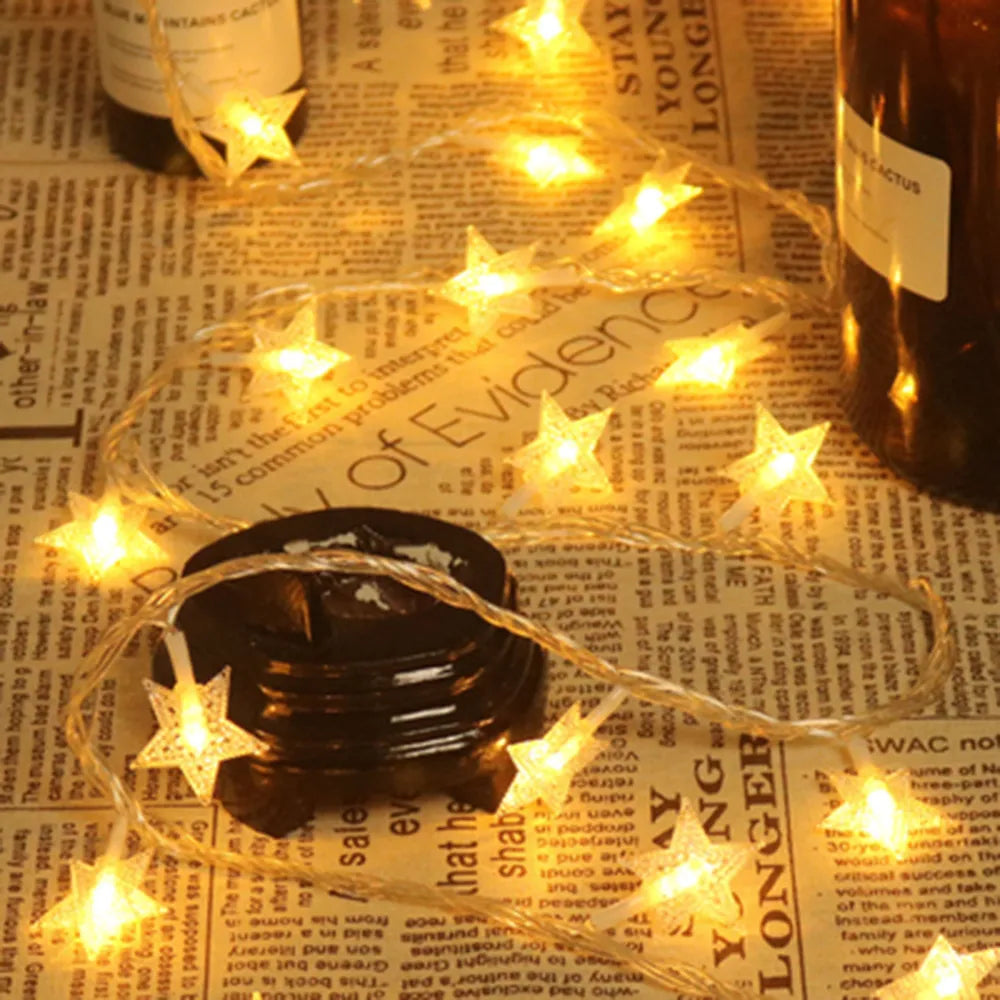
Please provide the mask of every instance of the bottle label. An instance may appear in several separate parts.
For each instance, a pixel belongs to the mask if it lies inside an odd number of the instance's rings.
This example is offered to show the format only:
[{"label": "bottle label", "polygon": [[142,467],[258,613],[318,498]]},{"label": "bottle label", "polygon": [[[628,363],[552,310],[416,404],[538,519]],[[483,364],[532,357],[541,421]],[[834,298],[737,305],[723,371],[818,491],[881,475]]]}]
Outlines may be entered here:
[{"label": "bottle label", "polygon": [[[195,117],[208,115],[230,89],[249,88],[270,97],[287,89],[303,75],[297,0],[160,0],[158,7],[185,98]],[[162,79],[152,57],[148,21],[140,0],[94,0],[97,43],[102,86],[114,100],[137,111],[165,117],[169,114]]]},{"label": "bottle label", "polygon": [[837,152],[838,221],[843,240],[867,264],[894,284],[938,302],[948,295],[948,252],[951,170],[947,162],[915,150],[882,134],[875,125],[869,125],[842,98],[838,105]]}]

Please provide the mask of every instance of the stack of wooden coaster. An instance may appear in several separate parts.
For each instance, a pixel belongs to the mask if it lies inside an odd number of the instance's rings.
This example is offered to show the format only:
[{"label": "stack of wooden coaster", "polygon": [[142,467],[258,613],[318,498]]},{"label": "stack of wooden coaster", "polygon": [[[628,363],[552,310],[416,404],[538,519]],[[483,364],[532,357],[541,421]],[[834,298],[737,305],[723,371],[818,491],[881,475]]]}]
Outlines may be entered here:
[{"label": "stack of wooden coaster", "polygon": [[[229,717],[267,743],[268,753],[223,764],[216,793],[229,811],[253,827],[277,837],[301,825],[322,805],[355,801],[376,794],[403,796],[446,790],[458,800],[495,810],[514,774],[505,746],[540,734],[545,708],[546,655],[537,645],[387,577],[347,573],[269,571],[253,577],[222,582],[184,603],[176,623],[187,635],[197,679],[202,683],[228,664],[234,672]],[[473,531],[428,516],[376,508],[335,508],[261,523],[203,548],[186,563],[185,575],[247,554],[346,548],[430,565],[443,570],[491,602],[509,608],[516,607],[516,585],[500,552]],[[153,662],[157,682],[173,685],[169,664],[162,653]]]}]

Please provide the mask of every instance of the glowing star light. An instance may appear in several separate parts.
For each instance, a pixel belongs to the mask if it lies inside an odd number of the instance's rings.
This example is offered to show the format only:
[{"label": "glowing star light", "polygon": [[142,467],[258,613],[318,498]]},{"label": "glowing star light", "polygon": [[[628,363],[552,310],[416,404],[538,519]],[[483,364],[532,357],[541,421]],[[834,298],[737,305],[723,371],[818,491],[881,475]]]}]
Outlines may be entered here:
[{"label": "glowing star light", "polygon": [[676,358],[660,376],[655,384],[661,388],[684,386],[725,390],[729,387],[738,367],[749,363],[771,352],[775,348],[765,339],[788,321],[788,313],[781,313],[750,326],[736,322],[705,336],[671,340],[665,345]]},{"label": "glowing star light", "polygon": [[668,171],[661,157],[650,171],[643,175],[638,184],[626,190],[623,202],[595,229],[595,234],[618,234],[629,237],[640,236],[648,231],[671,210],[694,198],[701,193],[702,188],[683,183],[691,164],[683,164]]},{"label": "glowing star light", "polygon": [[134,925],[150,917],[165,913],[166,909],[140,889],[153,854],[148,851],[123,860],[122,856],[127,829],[120,820],[113,832],[108,852],[93,865],[78,861],[71,861],[71,892],[36,923],[35,927],[40,931],[76,933],[89,959],[94,960],[106,947],[121,943]]},{"label": "glowing star light", "polygon": [[534,316],[536,312],[530,293],[532,285],[530,266],[535,250],[534,246],[523,247],[501,255],[473,226],[468,226],[467,233],[466,268],[446,283],[439,291],[440,295],[467,309],[471,333],[483,335],[488,334],[496,325],[502,315]]},{"label": "glowing star light", "polygon": [[605,743],[595,738],[594,733],[617,708],[628,694],[624,688],[614,688],[586,718],[581,717],[580,703],[575,703],[542,738],[514,743],[507,749],[518,772],[499,806],[501,811],[518,810],[540,799],[553,815],[561,810],[569,794],[570,786],[576,774],[585,767],[604,749]]},{"label": "glowing star light", "polygon": [[545,64],[564,54],[576,53],[587,54],[597,51],[593,41],[580,22],[580,15],[587,0],[530,0],[526,5],[492,24],[491,28],[512,36],[525,44],[537,64]]},{"label": "glowing star light", "polygon": [[870,763],[858,767],[858,773],[836,772],[830,774],[830,778],[844,801],[821,823],[822,829],[865,835],[883,846],[898,859],[905,855],[911,832],[924,829],[938,829],[943,821],[940,814],[914,797],[911,790],[911,777],[906,769],[886,774]]},{"label": "glowing star light", "polygon": [[247,390],[247,395],[262,394],[280,391],[294,404],[302,405],[307,401],[313,382],[349,359],[349,355],[317,339],[317,315],[315,305],[308,305],[297,312],[289,324],[282,330],[276,331],[259,328],[254,331],[255,348],[246,358],[246,363],[254,369],[254,376]]},{"label": "glowing star light", "polygon": [[259,159],[296,163],[300,162],[293,145],[285,129],[285,125],[306,93],[304,88],[271,97],[265,97],[253,91],[233,91],[225,95],[213,114],[199,122],[200,131],[225,144],[229,183],[235,180]]},{"label": "glowing star light", "polygon": [[542,188],[575,180],[583,180],[597,176],[600,172],[597,166],[579,152],[581,141],[579,137],[566,136],[543,139],[525,136],[511,136],[504,140],[498,155],[500,160],[528,174],[537,185]]},{"label": "glowing star light", "polygon": [[810,502],[829,502],[829,494],[811,467],[831,424],[827,421],[790,435],[762,405],[757,404],[754,452],[727,466],[723,473],[739,483],[741,498],[723,514],[719,525],[727,531],[739,525],[755,508],[759,508],[762,519],[775,519],[792,499]]},{"label": "glowing star light", "polygon": [[524,481],[520,489],[507,500],[501,509],[502,516],[512,517],[532,494],[539,493],[546,499],[554,499],[574,488],[597,491],[610,489],[610,482],[605,471],[594,454],[599,439],[603,433],[612,412],[609,408],[573,421],[547,392],[542,391],[538,435],[534,441],[520,449],[507,461],[522,471]]},{"label": "glowing star light", "polygon": [[874,996],[880,1000],[979,1000],[980,995],[977,986],[1000,962],[1000,949],[995,948],[964,954],[957,953],[945,937],[940,934],[918,970],[902,977],[877,990]]},{"label": "glowing star light", "polygon": [[916,377],[914,373],[900,367],[887,395],[900,412],[905,415],[916,403],[918,399],[918,386]]},{"label": "glowing star light", "polygon": [[605,929],[647,910],[652,910],[654,918],[667,930],[675,929],[696,914],[723,924],[733,924],[739,919],[740,909],[729,885],[735,875],[753,857],[754,849],[750,844],[716,844],[710,841],[689,800],[683,798],[669,849],[642,855],[629,864],[644,881],[640,889],[625,899],[596,913],[591,920],[597,929]]},{"label": "glowing star light", "polygon": [[186,641],[182,633],[174,631],[163,636],[178,681],[172,690],[147,680],[144,684],[160,729],[132,763],[133,768],[179,767],[202,804],[210,804],[220,764],[225,760],[264,752],[267,748],[264,742],[233,723],[227,718],[231,671],[228,666],[203,686],[195,681]]},{"label": "glowing star light", "polygon": [[79,494],[69,491],[68,502],[73,520],[35,538],[36,544],[72,552],[78,555],[85,563],[93,578],[97,579],[118,563],[127,560],[144,560],[161,559],[165,557],[161,548],[139,530],[146,513],[140,506],[124,506],[116,494],[107,494],[97,502]]}]

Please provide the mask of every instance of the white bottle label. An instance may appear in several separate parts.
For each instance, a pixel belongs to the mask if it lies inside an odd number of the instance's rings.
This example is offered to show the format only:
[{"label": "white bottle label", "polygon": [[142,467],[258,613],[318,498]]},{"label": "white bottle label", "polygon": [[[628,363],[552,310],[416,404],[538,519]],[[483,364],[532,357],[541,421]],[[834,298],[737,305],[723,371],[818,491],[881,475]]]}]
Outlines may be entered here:
[{"label": "white bottle label", "polygon": [[867,124],[842,98],[838,105],[837,154],[838,221],[844,241],[866,263],[896,285],[938,302],[948,295],[948,251],[951,169],[944,161],[912,149],[883,135],[875,126]]},{"label": "white bottle label", "polygon": [[[302,63],[297,0],[160,0],[158,7],[186,100],[196,117],[208,115],[230,89],[249,88],[269,97],[286,90],[302,76]],[[107,93],[122,105],[147,114],[168,116],[168,108],[160,74],[152,59],[147,18],[140,0],[94,0],[98,54],[102,83]]]}]

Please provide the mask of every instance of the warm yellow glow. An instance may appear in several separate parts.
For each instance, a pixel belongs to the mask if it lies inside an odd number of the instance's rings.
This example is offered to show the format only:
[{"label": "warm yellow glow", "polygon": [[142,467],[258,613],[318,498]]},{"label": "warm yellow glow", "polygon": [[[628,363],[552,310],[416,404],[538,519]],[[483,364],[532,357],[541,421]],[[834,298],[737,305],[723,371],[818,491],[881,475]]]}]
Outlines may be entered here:
[{"label": "warm yellow glow", "polygon": [[568,154],[549,142],[542,141],[526,147],[524,167],[527,173],[540,185],[545,186],[565,177],[578,176],[587,176],[592,172],[583,159],[574,153]]},{"label": "warm yellow glow", "polygon": [[798,465],[798,460],[795,454],[791,452],[781,452],[769,461],[762,476],[763,485],[767,489],[771,489],[788,479],[794,472]]},{"label": "warm yellow glow", "polygon": [[707,864],[703,858],[695,857],[680,864],[673,870],[663,875],[652,883],[652,893],[660,899],[671,899],[685,892],[691,891],[711,877],[713,873],[713,868]]},{"label": "warm yellow glow", "polygon": [[521,136],[512,136],[505,140],[500,152],[500,158],[514,167],[523,171],[541,187],[592,178],[600,173],[597,166],[579,152],[580,137],[560,137],[545,139]]},{"label": "warm yellow glow", "polygon": [[153,768],[180,767],[195,794],[203,804],[211,803],[219,766],[224,760],[263,753],[268,747],[265,743],[227,719],[231,671],[227,667],[205,684],[179,682],[172,690],[147,680],[144,684],[160,728],[132,763],[132,768]]},{"label": "warm yellow glow", "polygon": [[318,317],[315,304],[309,304],[298,311],[286,327],[280,330],[259,328],[254,331],[255,348],[247,355],[246,363],[255,372],[247,391],[248,395],[260,395],[281,391],[292,404],[303,405],[308,399],[313,383],[350,359],[349,355],[317,339]]},{"label": "warm yellow glow", "polygon": [[81,559],[95,579],[101,577],[117,564],[124,561],[162,559],[166,556],[156,544],[140,531],[146,512],[135,506],[125,506],[116,494],[107,494],[98,501],[71,492],[68,498],[73,520],[35,538],[37,544],[71,552]]},{"label": "warm yellow glow", "polygon": [[904,414],[911,409],[918,399],[918,385],[916,377],[913,372],[900,369],[897,374],[891,386],[888,394],[890,399],[900,412]]},{"label": "warm yellow glow", "polygon": [[298,157],[286,131],[286,124],[305,94],[305,90],[298,90],[270,97],[248,90],[228,92],[222,99],[211,115],[199,122],[199,126],[205,134],[225,144],[228,181],[233,182],[259,159],[298,163]]},{"label": "warm yellow glow", "polygon": [[872,780],[865,795],[864,832],[874,840],[882,844],[895,853],[899,850],[895,831],[898,817],[898,812],[895,801],[883,782],[876,780]]},{"label": "warm yellow glow", "polygon": [[593,729],[582,716],[579,703],[575,703],[540,739],[516,742],[510,745],[508,751],[518,773],[500,805],[500,811],[520,809],[540,800],[551,813],[558,814],[568,797],[573,777],[604,748],[605,743],[593,736]]},{"label": "warm yellow glow", "polygon": [[181,729],[184,740],[194,753],[201,754],[206,750],[210,740],[210,736],[206,722],[205,713],[196,689],[186,685],[180,697],[181,705]]},{"label": "warm yellow glow", "polygon": [[126,556],[126,550],[120,539],[121,534],[117,510],[102,509],[90,526],[90,537],[81,539],[80,554],[95,575],[101,575]]},{"label": "warm yellow glow", "polygon": [[758,404],[755,434],[755,448],[753,452],[728,466],[723,472],[739,484],[741,499],[723,515],[722,524],[727,531],[733,528],[755,508],[759,509],[762,517],[776,518],[791,499],[813,502],[829,502],[829,494],[813,470],[812,465],[830,426],[829,421],[789,434],[764,407]]},{"label": "warm yellow glow", "polygon": [[656,386],[661,389],[681,386],[725,390],[730,386],[738,368],[770,353],[775,346],[767,339],[788,321],[789,314],[782,312],[750,325],[738,322],[730,324],[704,336],[683,338],[667,341],[666,346],[675,359],[657,379]]},{"label": "warm yellow glow", "polygon": [[587,0],[528,0],[525,6],[493,23],[491,28],[505,33],[517,39],[527,46],[533,60],[542,67],[565,54],[587,54],[595,51],[595,45],[580,22],[580,13]]},{"label": "warm yellow glow", "polygon": [[552,450],[545,458],[545,473],[548,478],[554,478],[574,465],[580,459],[580,448],[577,442],[570,438],[554,443]]},{"label": "warm yellow glow", "polygon": [[96,959],[106,948],[121,945],[125,932],[147,918],[164,912],[164,908],[140,889],[151,858],[150,851],[125,860],[108,855],[92,865],[77,861],[71,862],[71,892],[39,920],[37,925],[40,930],[72,933],[76,935],[90,960]]},{"label": "warm yellow glow", "polygon": [[842,324],[842,343],[845,366],[852,369],[856,366],[858,358],[859,328],[857,321],[852,309],[848,307],[844,312]]},{"label": "warm yellow glow", "polygon": [[474,334],[489,334],[505,315],[534,316],[536,311],[531,292],[533,281],[531,264],[534,254],[534,246],[523,247],[501,254],[472,226],[467,228],[466,267],[442,286],[438,294],[452,302],[467,309],[470,329]]},{"label": "warm yellow glow", "polygon": [[603,490],[610,488],[610,483],[604,470],[594,453],[612,412],[610,408],[574,421],[570,419],[552,397],[543,392],[541,399],[538,434],[534,441],[519,449],[508,461],[522,471],[525,484],[552,499],[576,489]]},{"label": "warm yellow glow", "polygon": [[633,228],[639,232],[643,232],[658,221],[666,212],[670,206],[665,194],[657,185],[644,185],[636,196],[632,215],[630,221]]},{"label": "warm yellow glow", "polygon": [[478,290],[488,298],[492,298],[509,295],[518,290],[518,280],[514,275],[506,274],[488,273],[478,277],[476,283]]},{"label": "warm yellow glow", "polygon": [[112,871],[104,871],[99,877],[88,900],[84,900],[79,927],[79,936],[89,957],[93,957],[118,937],[122,929],[132,923],[134,916],[125,898],[119,890],[117,881]]},{"label": "warm yellow glow", "polygon": [[556,10],[548,9],[541,14],[536,23],[536,30],[538,38],[546,44],[551,42],[564,32],[565,28],[560,14]]},{"label": "warm yellow glow", "polygon": [[735,362],[731,352],[727,351],[724,345],[717,345],[708,348],[694,360],[691,366],[691,373],[697,381],[716,384],[727,388],[735,372]]},{"label": "warm yellow glow", "polygon": [[648,233],[668,212],[701,194],[702,188],[684,183],[684,179],[692,166],[689,162],[670,169],[662,156],[637,184],[627,189],[622,202],[594,231],[600,234],[617,234],[623,237],[640,237]]},{"label": "warm yellow glow", "polygon": [[831,778],[844,800],[823,822],[823,829],[867,836],[898,858],[905,856],[911,834],[914,830],[933,829],[941,825],[941,816],[912,796],[909,772],[904,770],[886,774],[873,766],[864,766],[858,775],[841,772],[832,773]]},{"label": "warm yellow glow", "polygon": [[92,526],[92,535],[95,546],[101,550],[113,550],[118,548],[119,526],[117,516],[109,511],[103,510],[95,519]]},{"label": "warm yellow glow", "polygon": [[591,920],[595,928],[606,929],[640,912],[651,911],[651,918],[666,930],[671,930],[686,922],[692,915],[699,915],[723,924],[731,924],[739,918],[739,905],[732,892],[731,881],[753,856],[754,848],[748,844],[713,843],[708,837],[690,801],[683,798],[669,849],[642,855],[630,862],[630,866],[643,880],[642,886],[629,897],[595,913]]},{"label": "warm yellow glow", "polygon": [[228,116],[233,126],[240,129],[249,137],[259,137],[265,132],[266,124],[259,114],[255,113],[252,108],[243,103],[238,103],[229,109]]},{"label": "warm yellow glow", "polygon": [[948,968],[939,970],[933,985],[934,993],[943,1000],[950,997],[957,996],[963,987],[963,980],[957,969]]},{"label": "warm yellow glow", "polygon": [[273,365],[273,369],[284,373],[295,378],[310,381],[323,376],[347,358],[338,351],[334,354],[327,352],[320,353],[312,349],[294,348],[284,348],[261,360],[265,366]]},{"label": "warm yellow glow", "polygon": [[878,989],[874,996],[880,1000],[979,1000],[978,984],[992,972],[1000,959],[1000,949],[994,948],[963,954],[957,952],[943,935],[939,935],[918,969]]}]

